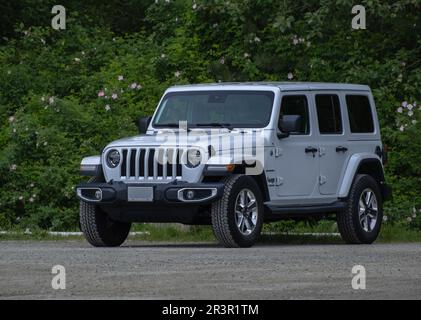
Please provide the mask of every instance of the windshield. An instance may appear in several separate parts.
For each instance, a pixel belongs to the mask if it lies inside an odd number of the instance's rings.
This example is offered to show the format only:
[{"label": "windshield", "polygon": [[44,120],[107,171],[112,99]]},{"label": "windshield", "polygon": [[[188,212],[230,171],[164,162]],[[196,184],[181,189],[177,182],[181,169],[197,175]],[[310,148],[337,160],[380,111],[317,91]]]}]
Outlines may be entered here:
[{"label": "windshield", "polygon": [[269,123],[274,99],[274,93],[270,91],[230,91],[201,91],[179,92],[168,93],[163,99],[159,107],[153,123],[153,127],[178,127],[180,121],[187,121],[188,127],[195,127],[258,128],[264,127]]}]

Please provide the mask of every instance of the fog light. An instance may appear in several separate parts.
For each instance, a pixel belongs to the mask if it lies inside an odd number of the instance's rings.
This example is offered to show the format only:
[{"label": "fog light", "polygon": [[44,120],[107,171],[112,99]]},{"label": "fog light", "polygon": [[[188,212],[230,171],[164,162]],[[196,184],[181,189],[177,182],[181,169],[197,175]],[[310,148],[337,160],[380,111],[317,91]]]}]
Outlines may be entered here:
[{"label": "fog light", "polygon": [[195,194],[193,190],[188,190],[186,194],[187,199],[190,200],[194,199]]},{"label": "fog light", "polygon": [[102,194],[101,190],[96,190],[95,194],[95,198],[98,200],[101,200],[102,196]]}]

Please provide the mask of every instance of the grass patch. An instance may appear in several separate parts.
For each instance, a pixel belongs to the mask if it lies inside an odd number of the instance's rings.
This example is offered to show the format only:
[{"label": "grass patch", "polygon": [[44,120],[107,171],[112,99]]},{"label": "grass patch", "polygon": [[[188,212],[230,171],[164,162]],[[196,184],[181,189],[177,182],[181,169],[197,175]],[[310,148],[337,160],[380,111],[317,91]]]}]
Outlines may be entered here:
[{"label": "grass patch", "polygon": [[215,239],[212,230],[210,226],[187,226],[172,224],[165,225],[165,224],[160,225],[156,224],[137,224],[132,227],[132,231],[137,232],[144,232],[143,234],[137,235],[132,236],[131,239],[138,240],[163,242],[161,241],[170,242],[215,242]]},{"label": "grass patch", "polygon": [[421,242],[421,230],[412,230],[404,226],[400,225],[382,225],[382,229],[377,242],[384,243],[389,243],[410,242]]},{"label": "grass patch", "polygon": [[38,241],[43,241],[48,240],[48,241],[71,240],[80,240],[84,239],[83,236],[73,235],[67,236],[63,236],[51,235],[45,230],[37,230],[31,231],[31,235],[22,230],[13,230],[6,234],[0,234],[0,241],[7,240],[15,240]]},{"label": "grass patch", "polygon": [[[337,232],[336,222],[331,221],[322,221],[315,224],[310,224],[302,222],[298,223],[283,222],[265,225],[261,239],[261,243],[270,244],[342,244],[343,242]],[[129,236],[130,240],[153,242],[217,242],[210,226],[191,226],[187,227],[175,224],[134,224],[131,231],[142,233]],[[376,243],[390,243],[421,242],[421,231],[408,229],[408,227],[401,225],[392,225],[386,224],[381,227],[383,228]],[[5,240],[52,241],[75,240],[84,241],[83,236],[74,235],[68,236],[64,236],[50,235],[46,230],[31,230],[31,235],[22,230],[11,230],[11,233],[5,234],[0,234],[0,241]]]}]

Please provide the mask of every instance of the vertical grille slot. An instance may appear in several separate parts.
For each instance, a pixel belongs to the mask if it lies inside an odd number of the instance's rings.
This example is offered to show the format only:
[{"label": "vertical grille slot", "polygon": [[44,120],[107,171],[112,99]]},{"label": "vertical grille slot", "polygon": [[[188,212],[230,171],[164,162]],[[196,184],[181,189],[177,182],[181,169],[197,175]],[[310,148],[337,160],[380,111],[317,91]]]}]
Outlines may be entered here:
[{"label": "vertical grille slot", "polygon": [[145,165],[144,167],[145,161],[145,155],[146,151],[145,149],[141,149],[140,151],[140,155],[138,164],[137,164],[139,168],[139,175],[140,177],[144,177],[145,175]]},{"label": "vertical grille slot", "polygon": [[130,158],[130,162],[129,177],[135,177],[135,173],[136,161],[137,150],[135,149],[131,149]]},{"label": "vertical grille slot", "polygon": [[122,152],[122,161],[120,174],[125,177],[126,175],[126,169],[127,165],[126,167],[127,161],[127,149],[123,149]]},{"label": "vertical grille slot", "polygon": [[148,176],[150,177],[154,177],[155,179],[154,172],[154,167],[155,159],[154,161],[155,155],[155,150],[153,149],[149,149],[148,166]]},{"label": "vertical grille slot", "polygon": [[157,161],[157,175],[158,177],[162,177],[163,176],[163,172],[164,154],[164,149],[158,149],[157,152],[156,163]]},{"label": "vertical grille slot", "polygon": [[167,171],[166,173],[168,178],[173,178],[173,172],[174,154],[175,149],[168,149],[167,157],[167,161],[168,165],[167,166]]},{"label": "vertical grille slot", "polygon": [[176,176],[181,176],[182,174],[181,159],[183,152],[181,149],[177,149],[176,166]]}]

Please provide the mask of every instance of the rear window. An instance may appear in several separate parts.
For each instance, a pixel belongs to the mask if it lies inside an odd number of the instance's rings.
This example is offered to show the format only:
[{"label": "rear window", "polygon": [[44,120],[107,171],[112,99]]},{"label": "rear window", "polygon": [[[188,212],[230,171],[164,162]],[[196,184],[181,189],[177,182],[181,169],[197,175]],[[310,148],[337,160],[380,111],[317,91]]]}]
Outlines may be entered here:
[{"label": "rear window", "polygon": [[349,118],[350,128],[352,133],[370,133],[374,132],[374,126],[372,112],[369,100],[367,96],[359,95],[346,95],[346,101]]},{"label": "rear window", "polygon": [[316,105],[318,121],[319,126],[319,130],[321,134],[342,134],[342,123],[341,116],[339,99],[337,95],[324,94],[322,95],[316,95]]}]

